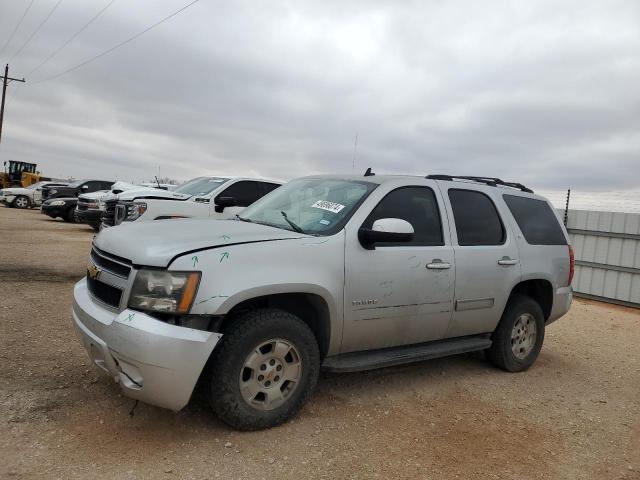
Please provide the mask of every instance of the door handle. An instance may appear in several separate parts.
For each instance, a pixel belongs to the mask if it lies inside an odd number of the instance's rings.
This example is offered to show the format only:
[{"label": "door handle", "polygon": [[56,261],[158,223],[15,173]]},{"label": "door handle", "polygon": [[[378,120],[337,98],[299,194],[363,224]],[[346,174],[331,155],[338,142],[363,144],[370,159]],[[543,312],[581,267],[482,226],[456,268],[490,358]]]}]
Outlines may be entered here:
[{"label": "door handle", "polygon": [[438,259],[434,259],[431,263],[427,264],[426,267],[428,269],[439,269],[437,270],[445,269],[449,269],[451,266],[451,264],[447,262],[442,262],[442,260]]},{"label": "door handle", "polygon": [[510,257],[506,256],[501,258],[497,263],[500,265],[509,266],[515,265],[519,262],[518,261],[517,259],[511,259]]}]

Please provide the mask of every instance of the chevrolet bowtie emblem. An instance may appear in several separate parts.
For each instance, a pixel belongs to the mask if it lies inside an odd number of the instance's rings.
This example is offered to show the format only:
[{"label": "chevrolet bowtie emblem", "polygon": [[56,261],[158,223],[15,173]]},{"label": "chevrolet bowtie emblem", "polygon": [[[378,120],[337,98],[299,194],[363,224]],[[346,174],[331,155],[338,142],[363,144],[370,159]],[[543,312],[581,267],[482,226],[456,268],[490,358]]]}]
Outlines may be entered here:
[{"label": "chevrolet bowtie emblem", "polygon": [[88,276],[93,279],[96,280],[101,270],[92,262],[89,262],[87,269]]}]

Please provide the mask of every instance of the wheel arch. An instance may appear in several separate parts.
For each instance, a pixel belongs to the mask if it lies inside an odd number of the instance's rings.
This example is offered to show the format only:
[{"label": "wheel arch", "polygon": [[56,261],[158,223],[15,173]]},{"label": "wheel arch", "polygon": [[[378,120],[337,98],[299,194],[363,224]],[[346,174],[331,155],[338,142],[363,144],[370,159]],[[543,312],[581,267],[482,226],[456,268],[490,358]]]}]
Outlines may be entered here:
[{"label": "wheel arch", "polygon": [[260,308],[277,308],[290,313],[298,317],[306,323],[312,331],[317,341],[322,359],[328,354],[331,342],[331,312],[328,302],[320,294],[307,292],[288,292],[286,293],[272,293],[244,299],[230,308],[223,318],[219,326],[219,331],[224,334],[225,325],[227,325],[244,312]]},{"label": "wheel arch", "polygon": [[520,282],[514,286],[510,293],[509,299],[518,294],[525,295],[531,298],[537,302],[543,311],[545,324],[550,316],[553,305],[553,285],[549,280],[543,279],[529,279]]}]

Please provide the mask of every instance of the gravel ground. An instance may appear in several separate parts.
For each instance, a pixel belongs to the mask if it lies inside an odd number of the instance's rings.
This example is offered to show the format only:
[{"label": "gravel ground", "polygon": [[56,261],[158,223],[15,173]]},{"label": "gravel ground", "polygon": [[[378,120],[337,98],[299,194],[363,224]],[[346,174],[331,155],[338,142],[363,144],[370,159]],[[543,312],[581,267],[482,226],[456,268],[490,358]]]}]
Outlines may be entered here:
[{"label": "gravel ground", "polygon": [[178,414],[141,403],[130,417],[132,401],[122,396],[113,381],[90,365],[72,330],[70,312],[73,283],[83,275],[93,233],[89,227],[52,220],[36,212],[0,208],[0,478],[160,478],[229,479],[368,478],[464,479],[473,478],[534,479],[640,479],[640,311],[576,299],[569,315],[549,327],[541,355],[529,372],[508,375],[489,366],[478,353],[358,374],[324,374],[312,399],[293,422],[264,432],[240,433],[227,428],[212,415],[199,394]]}]

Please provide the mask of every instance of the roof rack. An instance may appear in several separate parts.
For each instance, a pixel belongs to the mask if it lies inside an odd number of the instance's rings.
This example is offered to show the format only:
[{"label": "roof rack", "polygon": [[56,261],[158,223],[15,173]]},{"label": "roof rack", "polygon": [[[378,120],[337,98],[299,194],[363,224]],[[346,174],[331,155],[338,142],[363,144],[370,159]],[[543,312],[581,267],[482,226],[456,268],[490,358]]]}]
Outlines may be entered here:
[{"label": "roof rack", "polygon": [[519,183],[513,182],[506,182],[498,178],[490,177],[466,176],[431,174],[433,175],[428,175],[424,178],[435,180],[440,180],[453,181],[458,179],[467,180],[483,183],[490,186],[496,187],[499,185],[518,189],[528,193],[535,193],[531,189]]}]

